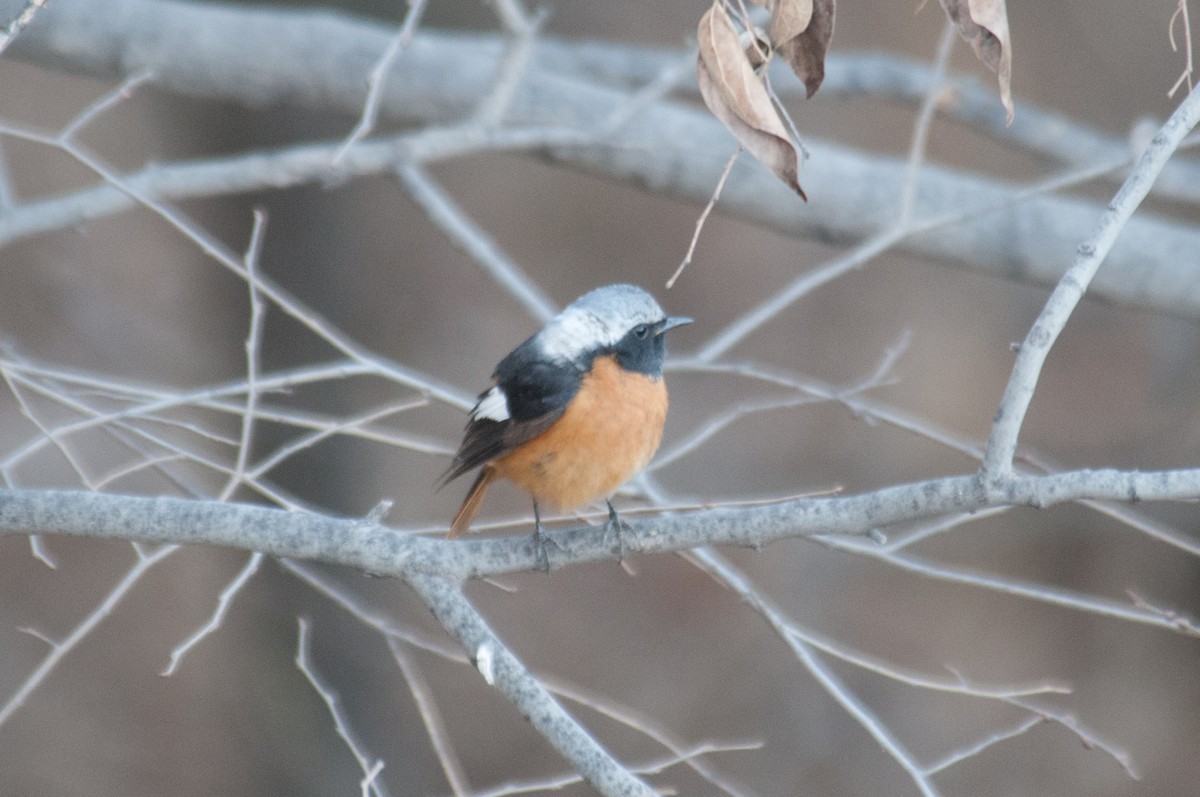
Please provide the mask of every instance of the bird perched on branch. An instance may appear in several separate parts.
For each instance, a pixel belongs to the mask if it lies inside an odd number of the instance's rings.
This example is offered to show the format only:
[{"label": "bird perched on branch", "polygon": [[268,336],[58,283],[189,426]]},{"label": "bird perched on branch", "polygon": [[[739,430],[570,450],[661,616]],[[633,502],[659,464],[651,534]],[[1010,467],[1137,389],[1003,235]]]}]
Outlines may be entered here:
[{"label": "bird perched on branch", "polygon": [[453,539],[467,529],[478,511],[490,483],[503,477],[527,491],[533,499],[535,549],[542,569],[549,569],[538,507],[548,504],[565,511],[604,497],[609,511],[608,527],[620,534],[621,522],[608,497],[647,465],[660,444],[669,399],[662,375],[666,332],[693,319],[667,316],[651,294],[634,285],[618,284],[598,288],[575,300],[540,330],[500,361],[493,374],[493,385],[478,397],[452,465],[439,481],[442,485],[475,468],[482,466],[447,534]]}]

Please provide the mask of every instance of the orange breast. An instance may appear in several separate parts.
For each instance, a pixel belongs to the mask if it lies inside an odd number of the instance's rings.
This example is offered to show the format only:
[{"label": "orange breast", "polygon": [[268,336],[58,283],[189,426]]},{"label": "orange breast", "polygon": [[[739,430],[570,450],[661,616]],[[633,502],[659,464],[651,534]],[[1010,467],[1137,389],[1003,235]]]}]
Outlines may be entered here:
[{"label": "orange breast", "polygon": [[596,359],[565,414],[543,434],[490,464],[498,473],[529,492],[537,502],[568,510],[609,495],[646,466],[659,446],[668,405],[665,381],[622,369],[611,356]]}]

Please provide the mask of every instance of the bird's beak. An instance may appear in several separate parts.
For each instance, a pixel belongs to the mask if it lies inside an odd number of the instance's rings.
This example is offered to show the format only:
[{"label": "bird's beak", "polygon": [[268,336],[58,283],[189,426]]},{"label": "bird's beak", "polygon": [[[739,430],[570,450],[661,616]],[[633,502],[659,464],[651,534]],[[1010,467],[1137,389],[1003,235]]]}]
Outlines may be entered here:
[{"label": "bird's beak", "polygon": [[673,328],[684,325],[693,323],[693,319],[688,317],[668,317],[662,324],[657,333],[660,335]]}]

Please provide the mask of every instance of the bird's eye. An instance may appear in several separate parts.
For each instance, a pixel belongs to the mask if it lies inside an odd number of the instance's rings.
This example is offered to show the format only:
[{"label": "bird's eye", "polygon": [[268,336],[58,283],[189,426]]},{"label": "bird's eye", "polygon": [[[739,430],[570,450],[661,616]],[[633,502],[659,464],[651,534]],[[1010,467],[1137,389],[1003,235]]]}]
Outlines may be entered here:
[{"label": "bird's eye", "polygon": [[649,326],[642,324],[635,327],[633,330],[634,335],[639,339],[645,339],[649,332]]}]

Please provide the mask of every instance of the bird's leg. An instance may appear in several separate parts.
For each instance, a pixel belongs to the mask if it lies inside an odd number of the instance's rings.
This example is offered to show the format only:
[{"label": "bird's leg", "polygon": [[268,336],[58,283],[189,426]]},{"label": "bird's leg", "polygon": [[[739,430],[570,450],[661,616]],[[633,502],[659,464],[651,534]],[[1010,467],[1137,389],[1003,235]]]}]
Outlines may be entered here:
[{"label": "bird's leg", "polygon": [[535,518],[535,528],[533,538],[533,543],[534,551],[537,561],[537,568],[543,572],[549,572],[549,562],[545,536],[542,527],[538,505],[535,499],[533,503],[533,507]]},{"label": "bird's leg", "polygon": [[606,503],[609,515],[605,527],[605,533],[606,537],[610,532],[615,532],[617,540],[618,548],[619,560],[624,560],[625,556],[625,546],[623,536],[623,530],[627,525],[618,515],[610,500],[606,499]]}]

